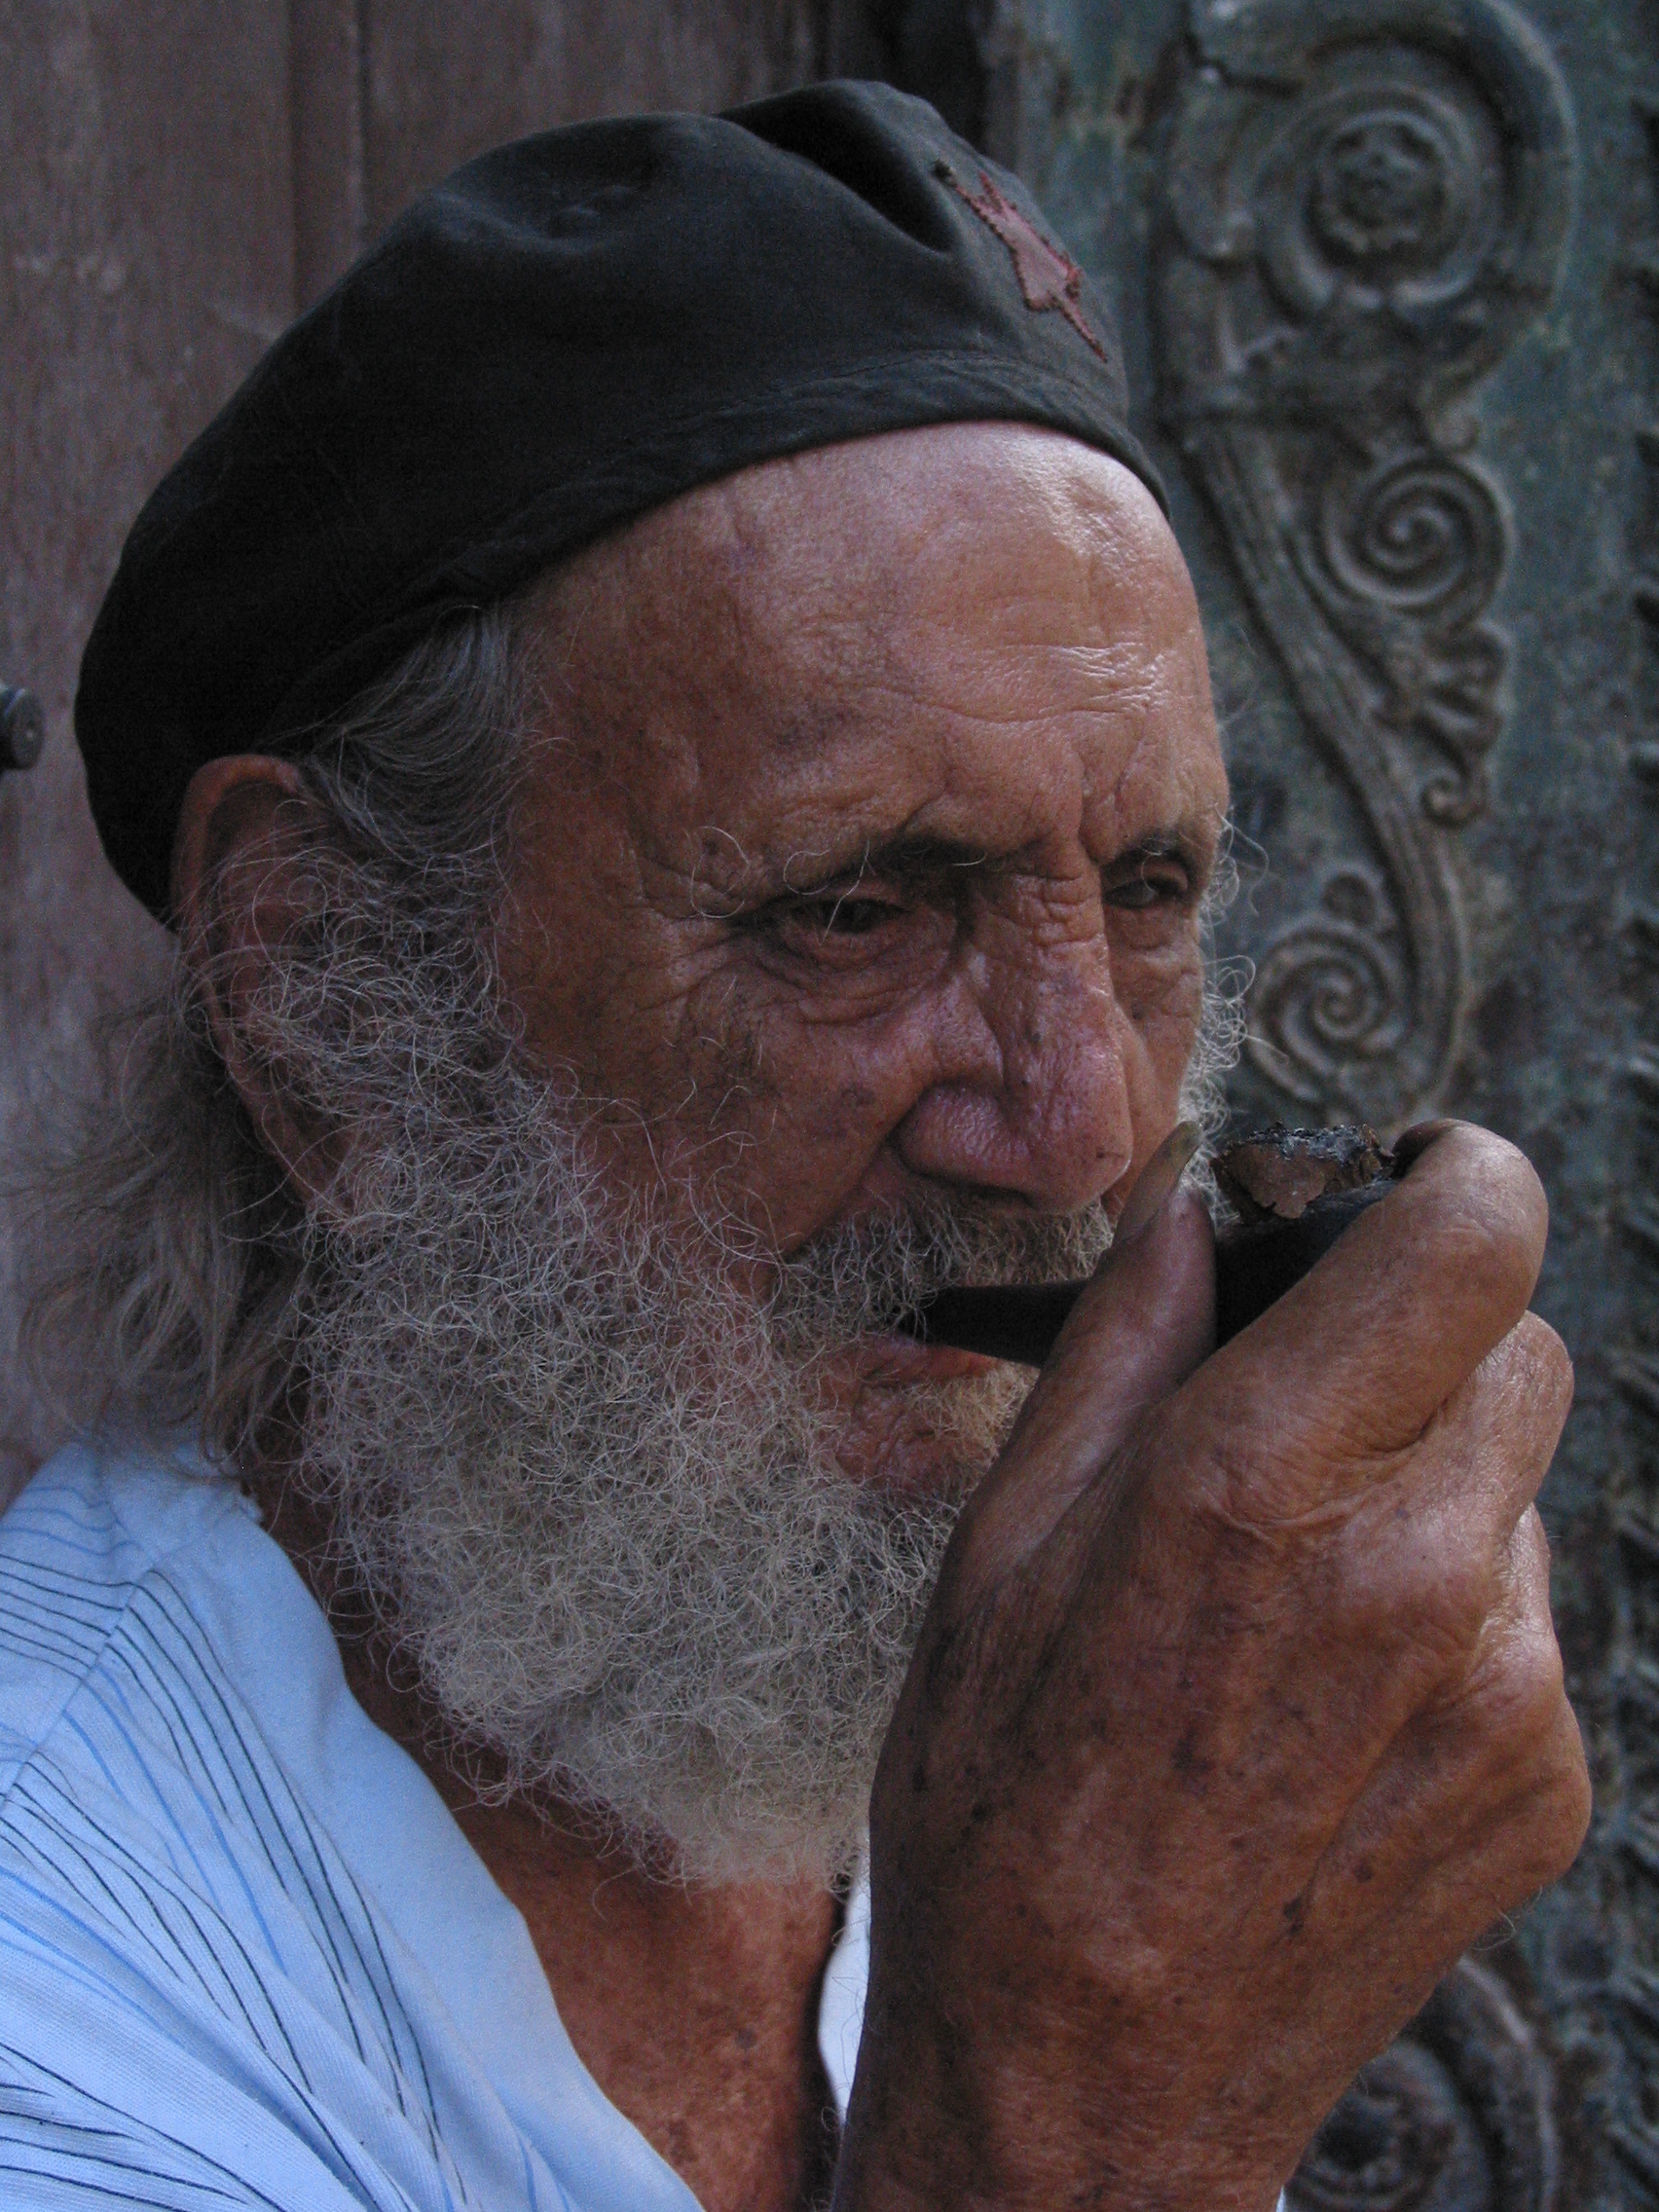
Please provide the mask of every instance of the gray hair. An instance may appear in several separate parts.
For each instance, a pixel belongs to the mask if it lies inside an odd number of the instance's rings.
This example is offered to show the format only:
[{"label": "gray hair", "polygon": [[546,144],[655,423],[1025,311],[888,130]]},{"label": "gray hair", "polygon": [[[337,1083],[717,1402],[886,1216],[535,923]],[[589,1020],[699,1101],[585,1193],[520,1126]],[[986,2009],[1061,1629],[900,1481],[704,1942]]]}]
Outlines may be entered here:
[{"label": "gray hair", "polygon": [[[214,1462],[235,1462],[280,1409],[291,1382],[308,1243],[305,1203],[257,1132],[210,1034],[208,973],[181,942],[163,995],[111,1036],[107,1090],[30,1198],[37,1284],[23,1322],[25,1355],[47,1401],[75,1426],[191,1433]],[[526,596],[452,619],[330,721],[304,730],[303,782],[342,833],[309,860],[309,908],[267,1008],[277,1038],[284,1021],[311,1019],[332,1032],[328,1063],[385,1085],[392,1027],[403,1028],[401,1076],[411,1084],[452,1087],[479,1070],[426,1064],[438,1038],[499,1036],[500,1018],[488,926],[500,897],[511,797],[523,765],[535,696]],[[389,967],[421,981],[422,1013],[443,1004],[456,1020],[399,1022],[379,989],[353,988],[355,969],[381,984]],[[341,1094],[310,1102],[328,1113]]]},{"label": "gray hair", "polygon": [[[450,622],[328,724],[304,731],[303,783],[340,829],[303,863],[304,920],[280,950],[249,1019],[247,1042],[296,1102],[327,1124],[350,1096],[354,1118],[399,1131],[461,1110],[485,1118],[501,1103],[515,1039],[498,986],[491,929],[503,888],[511,807],[543,704],[532,640],[539,587]],[[233,1465],[253,1451],[301,1378],[311,1277],[327,1266],[327,1235],[259,1133],[223,1062],[209,1024],[209,976],[199,951],[179,945],[165,995],[125,1027],[103,1097],[33,1198],[38,1289],[25,1318],[25,1349],[44,1396],[77,1428],[192,1436],[212,1462]],[[1210,985],[1182,1105],[1212,1138],[1226,1115],[1220,1078],[1237,1055],[1240,980],[1213,975],[1212,926],[1233,879],[1225,862],[1202,919]]]}]

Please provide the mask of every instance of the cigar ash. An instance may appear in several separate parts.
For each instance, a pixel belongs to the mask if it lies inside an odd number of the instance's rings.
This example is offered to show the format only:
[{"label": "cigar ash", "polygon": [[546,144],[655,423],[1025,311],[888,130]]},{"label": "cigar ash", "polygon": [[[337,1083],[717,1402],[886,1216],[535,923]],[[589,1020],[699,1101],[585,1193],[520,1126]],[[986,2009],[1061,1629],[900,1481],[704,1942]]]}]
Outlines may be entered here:
[{"label": "cigar ash", "polygon": [[[1216,1342],[1223,1345],[1245,1328],[1309,1272],[1360,1213],[1393,1188],[1395,1160],[1365,1124],[1305,1131],[1275,1124],[1228,1145],[1212,1161],[1217,1186],[1235,1220],[1218,1232],[1216,1254]],[[915,1332],[924,1340],[1030,1365],[1042,1365],[1085,1285],[1080,1281],[1043,1285],[946,1289],[914,1318]]]}]

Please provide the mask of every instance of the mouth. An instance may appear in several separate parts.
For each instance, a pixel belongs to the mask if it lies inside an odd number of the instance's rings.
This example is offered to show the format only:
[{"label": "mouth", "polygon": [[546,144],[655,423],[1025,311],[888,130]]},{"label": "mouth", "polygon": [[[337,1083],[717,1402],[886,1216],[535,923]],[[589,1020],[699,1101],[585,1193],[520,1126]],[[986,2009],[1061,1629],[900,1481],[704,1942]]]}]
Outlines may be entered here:
[{"label": "mouth", "polygon": [[896,1330],[864,1337],[848,1353],[862,1382],[880,1387],[902,1387],[923,1382],[943,1382],[970,1379],[993,1372],[999,1361],[989,1353],[948,1343],[925,1341],[919,1336]]},{"label": "mouth", "polygon": [[[993,1360],[1042,1368],[1072,1310],[1088,1284],[1083,1279],[1043,1283],[945,1287],[903,1320],[903,1328],[931,1348],[952,1348]],[[1113,1243],[1116,1249],[1131,1243],[1176,1187],[1202,1140],[1198,1124],[1183,1120],[1159,1145],[1116,1214]]]},{"label": "mouth", "polygon": [[1001,1360],[1037,1367],[1043,1365],[1070,1310],[1087,1285],[1079,1280],[1047,1284],[989,1288],[959,1287],[942,1290],[919,1311],[906,1317],[904,1326],[918,1344],[941,1354],[952,1350],[981,1357],[986,1362]]}]

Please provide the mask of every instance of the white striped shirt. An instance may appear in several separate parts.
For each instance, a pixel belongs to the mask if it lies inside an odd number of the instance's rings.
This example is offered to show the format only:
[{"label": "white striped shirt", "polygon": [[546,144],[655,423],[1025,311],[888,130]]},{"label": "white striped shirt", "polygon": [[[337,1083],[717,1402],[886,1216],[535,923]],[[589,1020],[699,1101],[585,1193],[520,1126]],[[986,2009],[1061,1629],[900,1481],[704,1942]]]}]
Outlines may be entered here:
[{"label": "white striped shirt", "polygon": [[0,1521],[0,2201],[12,2212],[120,2204],[201,2212],[258,2206],[288,2212],[448,2212],[462,2206],[600,2212],[697,2212],[691,2193],[600,2091],[567,2039],[529,1936],[423,1773],[350,1698],[326,1618],[234,1485],[74,1448],[55,1457]]},{"label": "white striped shirt", "polygon": [[[415,1762],[369,1720],[350,1694],[328,1621],[240,1492],[182,1456],[174,1467],[71,1447],[47,1464],[0,1521],[0,2204],[14,2212],[138,2205],[164,2212],[698,2212],[692,2194],[597,2087],[569,2042],[527,1931]],[[868,1949],[868,1893],[862,1880],[826,1977],[818,2040],[843,2113],[862,2027]]]}]

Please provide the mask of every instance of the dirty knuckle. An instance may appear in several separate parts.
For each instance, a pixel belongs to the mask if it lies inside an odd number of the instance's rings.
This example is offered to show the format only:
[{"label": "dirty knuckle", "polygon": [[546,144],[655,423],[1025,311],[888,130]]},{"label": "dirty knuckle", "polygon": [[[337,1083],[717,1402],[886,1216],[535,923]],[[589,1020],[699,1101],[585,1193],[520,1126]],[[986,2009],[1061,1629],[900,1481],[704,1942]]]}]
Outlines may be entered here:
[{"label": "dirty knuckle", "polygon": [[1506,1659],[1500,1677],[1500,1687],[1508,1733],[1533,1760],[1548,1759],[1565,1700],[1564,1670],[1560,1650],[1552,1635],[1531,1635],[1520,1640]]},{"label": "dirty knuckle", "polygon": [[1536,1630],[1553,1638],[1553,1620],[1550,1604],[1552,1548],[1536,1505],[1529,1505],[1518,1522],[1510,1543],[1513,1601],[1522,1616],[1531,1623]]},{"label": "dirty knuckle", "polygon": [[1561,1878],[1572,1864],[1588,1831],[1592,1809],[1591,1788],[1587,1768],[1580,1751],[1574,1757],[1560,1755],[1537,1776],[1517,1841],[1529,1887],[1534,1890]]},{"label": "dirty knuckle", "polygon": [[1180,1501],[1183,1517],[1206,1545],[1219,1546],[1223,1554],[1237,1553],[1252,1561],[1276,1554],[1277,1513],[1261,1453],[1241,1434],[1215,1438],[1203,1466]]},{"label": "dirty knuckle", "polygon": [[1512,1346],[1516,1370],[1524,1380],[1542,1419],[1553,1419],[1558,1425],[1571,1406],[1576,1383],[1571,1356],[1558,1332],[1537,1314],[1527,1311],[1505,1342]]},{"label": "dirty knuckle", "polygon": [[1465,1654],[1475,1646],[1489,1618],[1492,1602],[1492,1577],[1489,1569],[1461,1563],[1449,1571],[1442,1570],[1420,1602],[1418,1613],[1419,1628],[1419,1641],[1446,1651],[1449,1656]]},{"label": "dirty knuckle", "polygon": [[1420,1540],[1385,1553],[1366,1531],[1356,1530],[1344,1568],[1342,1599],[1348,1640],[1384,1648],[1406,1643],[1450,1665],[1463,1661],[1476,1644],[1491,1609],[1493,1587],[1492,1563],[1469,1550],[1453,1551]]}]

